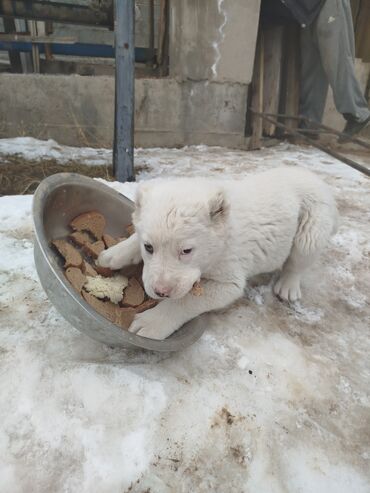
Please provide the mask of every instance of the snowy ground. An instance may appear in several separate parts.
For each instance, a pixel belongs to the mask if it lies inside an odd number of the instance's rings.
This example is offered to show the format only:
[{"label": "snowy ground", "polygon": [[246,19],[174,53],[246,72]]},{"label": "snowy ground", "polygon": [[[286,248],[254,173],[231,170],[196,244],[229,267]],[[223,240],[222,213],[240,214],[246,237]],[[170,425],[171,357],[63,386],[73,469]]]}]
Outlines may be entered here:
[{"label": "snowy ground", "polygon": [[[271,279],[263,277],[250,285],[243,300],[221,314],[213,315],[201,340],[181,353],[168,355],[108,349],[73,329],[53,308],[40,287],[33,263],[31,196],[1,197],[0,204],[0,493],[36,492],[41,493],[145,493],[231,492],[246,493],[370,493],[370,313],[369,306],[370,200],[369,179],[315,150],[284,145],[254,153],[198,146],[177,150],[137,150],[136,163],[141,169],[140,179],[178,175],[218,175],[236,177],[281,164],[313,168],[334,187],[342,217],[341,227],[321,261],[306,277],[303,302],[294,306],[283,305],[271,293]],[[59,160],[83,159],[87,162],[108,162],[111,153],[103,150],[78,150],[26,139],[15,141],[0,141],[0,154],[24,150],[27,157],[58,155]],[[113,185],[132,195],[135,184]]]}]

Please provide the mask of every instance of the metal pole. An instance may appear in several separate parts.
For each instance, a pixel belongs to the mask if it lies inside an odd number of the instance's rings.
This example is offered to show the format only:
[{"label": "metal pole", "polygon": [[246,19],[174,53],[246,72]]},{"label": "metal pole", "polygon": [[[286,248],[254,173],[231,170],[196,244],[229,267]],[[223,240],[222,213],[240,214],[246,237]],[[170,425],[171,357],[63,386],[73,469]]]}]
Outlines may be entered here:
[{"label": "metal pole", "polygon": [[115,59],[116,63],[115,80],[115,129],[114,136],[113,169],[114,174],[118,181],[122,182],[135,180],[133,163],[134,157],[134,99],[135,95],[134,90],[135,71],[134,44],[134,20],[135,4],[134,0],[115,0]]}]

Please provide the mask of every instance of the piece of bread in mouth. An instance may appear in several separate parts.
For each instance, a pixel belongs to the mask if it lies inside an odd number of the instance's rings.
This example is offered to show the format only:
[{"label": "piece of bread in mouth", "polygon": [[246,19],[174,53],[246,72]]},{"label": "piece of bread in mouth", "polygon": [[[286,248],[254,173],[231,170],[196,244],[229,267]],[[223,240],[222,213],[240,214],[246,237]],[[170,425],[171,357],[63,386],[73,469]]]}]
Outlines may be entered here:
[{"label": "piece of bread in mouth", "polygon": [[193,296],[202,296],[204,292],[204,288],[201,285],[200,281],[196,281],[198,282],[195,282],[190,292]]},{"label": "piece of bread in mouth", "polygon": [[70,226],[73,230],[82,232],[83,231],[87,231],[93,235],[97,240],[101,240],[106,225],[106,221],[104,216],[100,212],[96,211],[91,211],[80,214],[76,217],[70,222]]},{"label": "piece of bread in mouth", "polygon": [[130,224],[126,226],[126,231],[129,236],[130,236],[135,233],[135,229],[133,224]]},{"label": "piece of bread in mouth", "polygon": [[78,250],[64,239],[55,239],[51,243],[65,260],[64,268],[73,267],[81,267],[83,262],[83,258]]}]

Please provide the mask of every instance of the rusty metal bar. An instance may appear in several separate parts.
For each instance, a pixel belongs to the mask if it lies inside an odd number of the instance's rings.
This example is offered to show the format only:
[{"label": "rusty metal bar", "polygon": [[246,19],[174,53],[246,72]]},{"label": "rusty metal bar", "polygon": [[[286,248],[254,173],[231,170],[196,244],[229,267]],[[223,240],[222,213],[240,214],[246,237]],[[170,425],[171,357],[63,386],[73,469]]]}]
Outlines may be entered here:
[{"label": "rusty metal bar", "polygon": [[[298,120],[303,121],[320,129],[326,130],[322,133],[326,133],[336,135],[340,137],[345,137],[349,141],[357,144],[365,148],[370,150],[370,144],[363,140],[352,136],[348,136],[344,133],[336,130],[330,127],[323,124],[302,116],[292,116],[292,115],[268,113],[264,112],[263,115],[269,117],[285,119]],[[313,130],[312,133],[320,133],[320,130]],[[305,133],[308,129],[304,129]]]},{"label": "rusty metal bar", "polygon": [[85,25],[93,25],[111,28],[113,27],[113,0],[107,0],[98,2],[91,0],[88,6],[69,4],[58,2],[41,1],[31,0],[0,0],[0,16],[14,18],[22,18],[28,20],[53,21],[63,23]]},{"label": "rusty metal bar", "polygon": [[296,130],[292,129],[268,116],[263,113],[255,111],[251,108],[253,114],[275,125],[279,128],[287,130],[291,135],[303,138],[305,140],[313,146],[339,160],[345,164],[370,177],[370,169],[328,148]]}]

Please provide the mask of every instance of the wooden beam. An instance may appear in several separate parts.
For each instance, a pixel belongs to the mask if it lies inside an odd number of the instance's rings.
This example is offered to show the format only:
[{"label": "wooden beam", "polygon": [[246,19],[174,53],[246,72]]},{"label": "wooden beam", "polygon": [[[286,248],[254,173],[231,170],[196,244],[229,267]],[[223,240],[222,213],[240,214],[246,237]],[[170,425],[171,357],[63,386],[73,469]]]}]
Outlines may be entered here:
[{"label": "wooden beam", "polygon": [[[289,115],[298,116],[299,112],[300,73],[299,68],[300,64],[299,39],[299,31],[300,27],[295,25],[287,25],[285,28],[283,46],[282,73],[279,108],[279,113]],[[285,121],[285,127],[295,129],[298,125],[298,121],[294,119]],[[279,135],[282,136],[283,127],[276,127],[280,129]]]},{"label": "wooden beam", "polygon": [[51,21],[83,25],[96,25],[111,28],[113,24],[113,0],[106,0],[97,8],[96,1],[90,0],[87,5],[77,5],[51,1],[23,0],[0,0],[0,16],[14,18],[20,18],[28,20]]},{"label": "wooden beam", "polygon": [[50,36],[39,35],[33,36],[34,35],[20,33],[8,34],[0,33],[0,41],[7,42],[17,41],[21,42],[40,43],[46,43],[50,44],[54,43],[59,44],[74,44],[79,40],[75,37],[63,37],[50,35]]},{"label": "wooden beam", "polygon": [[[10,63],[11,67],[13,73],[22,73],[22,65],[20,56],[19,52],[18,52],[14,50],[9,50],[8,53]],[[13,32],[14,33],[16,33],[16,28],[15,24],[14,19],[5,18],[3,19],[4,29],[5,33],[13,33],[11,34],[4,34],[10,36],[14,36]]]},{"label": "wooden beam", "polygon": [[[267,113],[277,113],[279,108],[279,101],[281,82],[281,74],[283,31],[283,26],[278,25],[276,26],[268,26],[264,27],[264,73],[263,90],[264,96],[263,111]],[[275,134],[276,126],[263,119],[263,135],[271,137]]]}]

